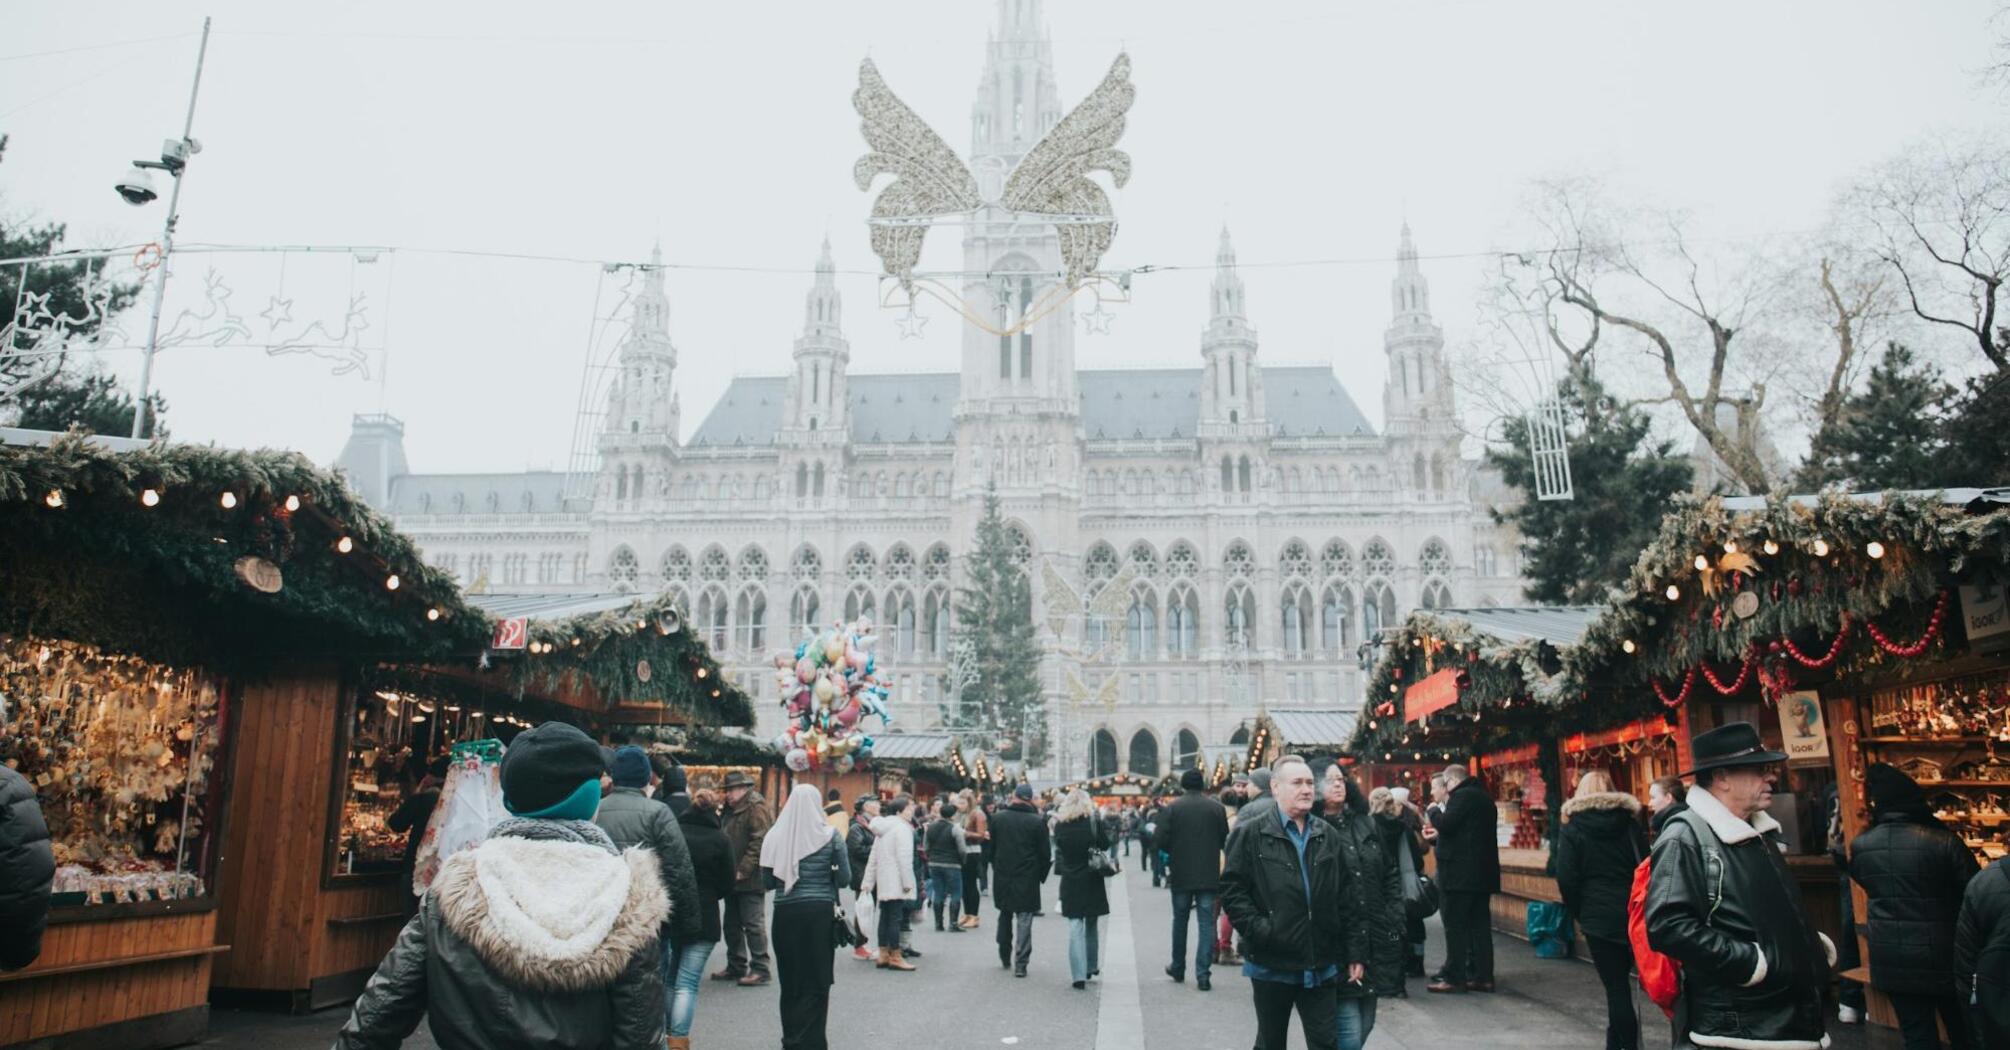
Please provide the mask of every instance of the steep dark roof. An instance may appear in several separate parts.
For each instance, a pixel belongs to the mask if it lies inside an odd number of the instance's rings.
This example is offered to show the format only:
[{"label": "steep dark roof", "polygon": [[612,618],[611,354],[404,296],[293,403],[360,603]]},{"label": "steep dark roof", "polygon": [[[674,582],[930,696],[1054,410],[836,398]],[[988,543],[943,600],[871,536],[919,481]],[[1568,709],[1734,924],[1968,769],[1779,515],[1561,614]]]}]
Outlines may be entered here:
[{"label": "steep dark roof", "polygon": [[378,509],[395,514],[503,514],[554,513],[562,511],[566,474],[555,471],[536,471],[519,473],[442,474],[408,474],[391,480],[389,504]]}]

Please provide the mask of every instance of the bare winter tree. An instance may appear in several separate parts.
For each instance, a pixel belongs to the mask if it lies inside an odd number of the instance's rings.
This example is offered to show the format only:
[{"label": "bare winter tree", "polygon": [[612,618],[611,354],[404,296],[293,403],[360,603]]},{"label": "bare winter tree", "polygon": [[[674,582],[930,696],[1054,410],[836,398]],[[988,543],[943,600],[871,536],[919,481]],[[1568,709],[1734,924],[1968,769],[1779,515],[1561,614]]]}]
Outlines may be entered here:
[{"label": "bare winter tree", "polygon": [[1965,145],[1941,145],[1913,150],[1874,173],[1848,196],[1852,211],[1876,231],[1876,254],[1895,276],[1909,310],[1924,322],[1950,330],[1976,347],[2000,371],[2010,371],[2010,334],[1999,312],[2006,280],[2010,280],[2010,150],[1981,142]]}]

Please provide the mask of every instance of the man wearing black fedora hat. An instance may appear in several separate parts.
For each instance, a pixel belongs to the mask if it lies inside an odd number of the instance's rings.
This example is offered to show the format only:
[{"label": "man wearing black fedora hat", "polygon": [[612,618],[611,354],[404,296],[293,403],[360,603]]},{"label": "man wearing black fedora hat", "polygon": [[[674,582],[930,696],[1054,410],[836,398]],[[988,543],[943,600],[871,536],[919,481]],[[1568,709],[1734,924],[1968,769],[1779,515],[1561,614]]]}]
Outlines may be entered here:
[{"label": "man wearing black fedora hat", "polygon": [[1654,843],[1645,912],[1649,945],[1682,964],[1682,984],[1673,1024],[1676,1048],[1735,1048],[1739,1050],[1819,1050],[1827,1045],[1821,996],[1834,955],[1833,944],[1809,925],[1796,883],[1776,843],[1781,826],[1766,812],[1784,754],[1767,749],[1754,725],[1738,721],[1697,735],[1692,743],[1694,784],[1685,797],[1689,809],[1669,821]]}]

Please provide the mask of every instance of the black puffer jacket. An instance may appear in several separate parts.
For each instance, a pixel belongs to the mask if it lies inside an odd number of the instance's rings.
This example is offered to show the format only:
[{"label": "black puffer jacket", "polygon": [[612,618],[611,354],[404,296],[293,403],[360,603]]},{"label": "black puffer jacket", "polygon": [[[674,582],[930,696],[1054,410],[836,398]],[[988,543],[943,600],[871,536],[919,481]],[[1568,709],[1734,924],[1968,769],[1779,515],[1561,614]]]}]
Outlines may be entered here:
[{"label": "black puffer jacket", "polygon": [[2010,1047],[2010,859],[2000,859],[1968,884],[1959,913],[1955,940],[1954,965],[1961,1003],[1976,1000],[1982,1047]]},{"label": "black puffer jacket", "polygon": [[1690,789],[1688,811],[1667,822],[1654,844],[1644,911],[1649,945],[1683,965],[1682,989],[1674,1019],[1676,1047],[1738,1047],[1747,1050],[1817,1050],[1826,1043],[1821,992],[1829,979],[1826,947],[1807,920],[1798,887],[1774,842],[1780,825],[1762,812],[1750,823],[1740,820],[1703,788]]},{"label": "black puffer jacket", "polygon": [[1438,860],[1438,884],[1443,892],[1497,893],[1501,886],[1497,827],[1498,812],[1483,783],[1476,777],[1468,777],[1451,791],[1443,810],[1432,816],[1432,824],[1438,831],[1435,847]]},{"label": "black puffer jacket", "polygon": [[992,820],[992,838],[994,849],[992,878],[994,901],[999,911],[1012,913],[1041,911],[1041,887],[1052,869],[1052,856],[1047,821],[1029,802],[1016,800],[998,809]]},{"label": "black puffer jacket", "polygon": [[1979,869],[1972,853],[1960,838],[1923,811],[1889,810],[1874,813],[1872,826],[1851,843],[1847,871],[1867,894],[1866,925],[1871,985],[1888,993],[1940,995],[1952,987],[1955,926],[1964,891]]},{"label": "black puffer jacket", "polygon": [[[1339,835],[1320,819],[1308,819],[1304,868],[1276,808],[1269,815],[1239,822],[1227,843],[1220,902],[1242,941],[1247,961],[1274,970],[1306,970],[1368,961],[1369,941],[1367,924],[1356,920],[1350,868],[1341,861]],[[1309,867],[1310,901],[1307,896],[1305,867]]]},{"label": "black puffer jacket", "polygon": [[735,876],[732,850],[715,811],[692,806],[678,819],[685,839],[697,885],[700,920],[696,942],[719,943],[722,935],[720,902],[733,891]]},{"label": "black puffer jacket", "polygon": [[868,865],[875,838],[868,821],[855,818],[847,832],[845,842],[851,875],[851,888],[855,893],[859,891]]},{"label": "black puffer jacket", "polygon": [[698,937],[702,925],[699,894],[692,861],[679,821],[669,807],[648,797],[637,787],[615,787],[602,801],[594,820],[621,849],[639,846],[654,851],[672,908],[665,937],[674,942],[688,942]]},{"label": "black puffer jacket", "polygon": [[1555,875],[1564,906],[1585,936],[1616,942],[1627,940],[1627,903],[1635,868],[1647,854],[1645,835],[1638,817],[1641,806],[1634,796],[1621,792],[1600,792],[1571,798],[1561,809],[1562,824],[1555,856]]},{"label": "black puffer jacket", "polygon": [[1104,876],[1088,867],[1088,853],[1093,848],[1108,848],[1115,839],[1095,816],[1057,822],[1052,832],[1054,872],[1058,877],[1062,916],[1070,918],[1089,918],[1107,915],[1110,911]]},{"label": "black puffer jacket", "polygon": [[1322,811],[1321,817],[1335,833],[1342,865],[1347,868],[1351,899],[1348,907],[1354,926],[1363,927],[1366,937],[1364,982],[1356,986],[1342,979],[1337,991],[1341,997],[1371,995],[1396,996],[1405,986],[1402,970],[1406,949],[1403,937],[1405,919],[1399,859],[1384,838],[1377,819],[1369,814],[1365,799],[1350,785],[1348,800],[1338,811]]},{"label": "black puffer jacket", "polygon": [[0,971],[28,967],[38,957],[49,910],[54,864],[49,832],[29,781],[10,766],[0,765]]},{"label": "black puffer jacket", "polygon": [[619,853],[604,832],[590,822],[513,819],[500,823],[480,846],[451,856],[364,990],[334,1044],[336,1050],[395,1050],[424,1017],[441,1050],[534,1046],[554,1050],[653,1050],[664,1045],[664,1000],[658,934],[669,908],[653,852],[638,848]]}]

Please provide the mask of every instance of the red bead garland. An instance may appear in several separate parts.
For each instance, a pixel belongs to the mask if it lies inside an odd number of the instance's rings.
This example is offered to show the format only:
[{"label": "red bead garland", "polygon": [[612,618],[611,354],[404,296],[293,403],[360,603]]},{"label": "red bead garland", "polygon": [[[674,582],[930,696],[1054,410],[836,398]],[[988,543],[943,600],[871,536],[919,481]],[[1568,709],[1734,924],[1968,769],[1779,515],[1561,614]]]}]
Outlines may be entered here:
[{"label": "red bead garland", "polygon": [[1917,641],[1908,645],[1896,645],[1872,622],[1866,620],[1865,625],[1873,640],[1878,646],[1889,654],[1910,658],[1922,654],[1940,632],[1948,605],[1950,592],[1943,589],[1925,631]]},{"label": "red bead garland", "polygon": [[1782,647],[1786,653],[1803,666],[1812,669],[1826,668],[1836,662],[1842,651],[1852,623],[1850,616],[1846,611],[1842,616],[1837,634],[1825,656],[1818,658],[1810,657],[1801,651],[1790,638],[1781,638]]},{"label": "red bead garland", "polygon": [[1698,667],[1705,678],[1718,693],[1725,696],[1731,696],[1741,691],[1750,679],[1756,660],[1748,656],[1741,666],[1738,676],[1728,687],[1721,681],[1707,663],[1699,663]]},{"label": "red bead garland", "polygon": [[1695,668],[1691,668],[1684,676],[1683,683],[1678,695],[1670,698],[1657,680],[1649,680],[1658,698],[1668,708],[1678,708],[1685,705],[1691,693],[1697,673]]}]

